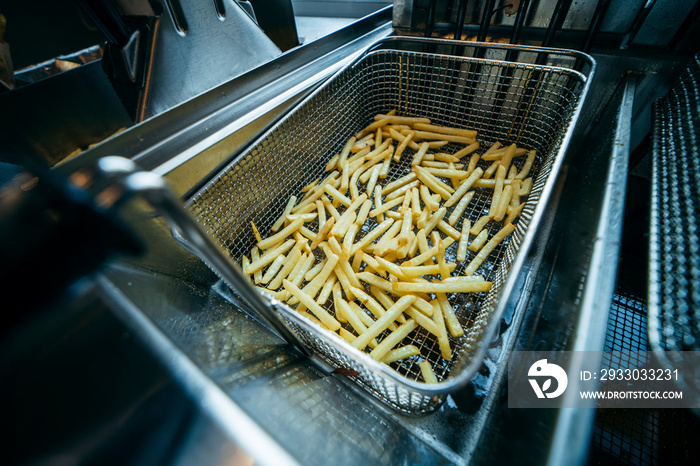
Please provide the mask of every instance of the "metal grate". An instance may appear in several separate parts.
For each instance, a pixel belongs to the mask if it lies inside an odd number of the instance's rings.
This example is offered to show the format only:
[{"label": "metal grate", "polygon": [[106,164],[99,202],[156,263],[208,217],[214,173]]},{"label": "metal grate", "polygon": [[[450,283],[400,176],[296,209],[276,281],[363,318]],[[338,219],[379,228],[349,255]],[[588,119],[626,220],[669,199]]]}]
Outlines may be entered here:
[{"label": "metal grate", "polygon": [[[454,342],[454,358],[449,362],[442,360],[436,340],[421,329],[408,337],[421,349],[420,360],[429,359],[440,381],[465,379],[462,369],[469,366],[488,324],[506,276],[546,183],[566,132],[570,129],[586,80],[583,74],[568,68],[452,55],[393,49],[372,51],[329,81],[262,137],[254,146],[225,168],[192,199],[188,206],[196,218],[237,262],[256,243],[248,222],[254,221],[264,236],[282,212],[288,198],[316,178],[323,176],[327,161],[341,150],[347,139],[372,121],[373,115],[396,108],[400,115],[425,116],[437,124],[477,129],[482,148],[499,141],[537,150],[538,158],[532,173],[536,181],[513,235],[496,250],[478,272],[495,283],[490,293],[449,296],[465,331],[465,336]],[[436,406],[441,400],[424,384],[414,382],[420,378],[417,357],[394,365],[400,376],[324,332],[283,305],[279,312],[302,340],[337,367],[351,368],[358,372],[357,382],[395,408],[410,412],[419,412]],[[463,217],[475,221],[488,210],[491,195],[479,188]],[[385,183],[405,175],[410,167],[410,156],[406,162],[394,165]],[[517,49],[523,61],[538,55],[529,49]],[[368,222],[357,236],[358,240],[375,225]],[[453,153],[461,147],[449,145],[440,150]],[[455,243],[447,253],[448,257],[457,253]],[[506,52],[493,45],[497,52]],[[563,51],[559,59],[567,58]]]},{"label": "metal grate", "polygon": [[[597,411],[592,437],[595,453],[591,464],[604,464],[613,461],[618,464],[656,465],[654,453],[658,448],[659,434],[659,423],[656,411],[643,409],[606,409]],[[614,295],[608,322],[608,329],[606,334],[605,351],[631,351],[628,355],[648,351],[646,312],[646,304],[643,299],[619,290]],[[640,361],[614,361],[606,360],[601,367],[625,367],[627,363],[639,368],[644,363]]]},{"label": "metal grate", "polygon": [[[681,367],[682,351],[700,351],[700,120],[700,62],[697,55],[667,96],[657,101],[654,107],[654,131],[650,233],[649,298],[649,335],[651,347],[666,367]],[[691,396],[700,397],[699,381],[690,377],[679,381],[679,386],[687,390]]]}]

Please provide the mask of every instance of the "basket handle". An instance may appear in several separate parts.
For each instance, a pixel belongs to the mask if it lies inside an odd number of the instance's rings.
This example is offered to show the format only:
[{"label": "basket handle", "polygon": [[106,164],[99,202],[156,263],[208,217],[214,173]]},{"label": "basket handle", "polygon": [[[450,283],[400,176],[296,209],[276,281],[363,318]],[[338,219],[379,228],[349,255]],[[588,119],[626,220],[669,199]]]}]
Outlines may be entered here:
[{"label": "basket handle", "polygon": [[107,202],[111,206],[128,198],[138,195],[147,201],[169,224],[176,242],[202,260],[232,289],[239,293],[247,305],[257,312],[280,336],[306,356],[310,355],[309,350],[287,327],[280,319],[274,310],[277,300],[267,300],[257,292],[236,264],[232,263],[215,244],[215,243],[184,208],[162,177],[154,173],[140,170],[137,165],[130,160],[122,157],[110,156],[97,160],[97,174],[100,182],[111,181],[106,188],[100,191],[109,195],[102,198],[102,206]]}]

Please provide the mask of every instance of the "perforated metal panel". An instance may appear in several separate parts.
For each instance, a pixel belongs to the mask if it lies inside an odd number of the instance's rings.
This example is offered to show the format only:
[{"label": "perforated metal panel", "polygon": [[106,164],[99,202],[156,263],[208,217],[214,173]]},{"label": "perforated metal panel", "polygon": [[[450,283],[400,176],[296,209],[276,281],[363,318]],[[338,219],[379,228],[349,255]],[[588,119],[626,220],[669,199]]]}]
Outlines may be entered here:
[{"label": "perforated metal panel", "polygon": [[[279,312],[303,341],[337,367],[350,368],[360,373],[355,380],[388,404],[403,411],[416,413],[435,408],[443,398],[437,396],[471,377],[464,369],[470,365],[488,325],[508,272],[529,225],[556,158],[562,156],[561,143],[573,120],[587,78],[584,74],[564,66],[527,64],[539,55],[529,48],[514,48],[519,59],[511,63],[491,58],[490,52],[497,56],[506,55],[503,47],[482,45],[478,55],[473,47],[459,46],[464,53],[482,57],[454,55],[447,46],[435,54],[435,41],[412,41],[412,50],[374,50],[333,78],[303,102],[194,196],[187,206],[200,223],[237,262],[256,243],[249,222],[254,221],[264,237],[282,212],[288,199],[313,180],[325,176],[324,168],[331,157],[340,151],[348,139],[372,121],[375,114],[395,109],[399,115],[429,117],[434,124],[476,129],[481,146],[485,148],[497,141],[536,150],[538,155],[531,174],[535,181],[514,233],[491,254],[478,273],[494,283],[489,293],[449,295],[450,300],[465,331],[464,337],[451,340],[455,355],[451,361],[442,360],[436,340],[424,330],[414,331],[403,344],[413,343],[421,349],[420,356],[395,363],[390,370],[304,319],[286,306],[279,306]],[[487,212],[491,199],[491,190],[478,188],[463,217],[475,221]],[[417,363],[424,358],[431,362],[439,381],[452,382],[431,387],[421,382]],[[410,150],[401,162],[393,166],[384,184],[405,175],[410,169]],[[586,59],[586,55],[554,51],[551,61],[560,65]],[[369,220],[357,236],[357,240],[377,224]],[[462,146],[451,144],[440,149],[451,154]],[[452,273],[461,274],[473,255]],[[453,259],[457,247],[455,243],[445,254]],[[490,235],[499,230],[500,224],[489,225]],[[524,157],[515,161],[520,168]]]}]

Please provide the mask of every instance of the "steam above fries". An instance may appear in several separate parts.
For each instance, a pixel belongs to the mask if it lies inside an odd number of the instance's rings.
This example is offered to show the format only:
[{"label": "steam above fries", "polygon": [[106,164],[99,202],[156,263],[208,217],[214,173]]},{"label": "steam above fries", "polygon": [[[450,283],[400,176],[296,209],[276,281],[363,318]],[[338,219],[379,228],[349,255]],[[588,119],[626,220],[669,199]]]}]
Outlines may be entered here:
[{"label": "steam above fries", "polygon": [[[376,115],[373,122],[349,139],[326,165],[326,178],[315,180],[286,202],[284,211],[268,231],[250,222],[256,241],[249,257],[242,257],[242,269],[262,291],[296,308],[302,315],[381,363],[412,365],[426,383],[437,383],[445,376],[456,340],[465,333],[454,303],[463,293],[485,293],[493,285],[479,273],[490,274],[491,268],[481,270],[484,263],[512,233],[532,187],[532,177],[527,178],[536,160],[536,152],[503,141],[481,148],[476,130],[437,125],[428,118],[396,115],[394,111]],[[488,205],[472,205],[476,193],[478,199],[488,199]],[[430,350],[439,353],[427,362]]]}]

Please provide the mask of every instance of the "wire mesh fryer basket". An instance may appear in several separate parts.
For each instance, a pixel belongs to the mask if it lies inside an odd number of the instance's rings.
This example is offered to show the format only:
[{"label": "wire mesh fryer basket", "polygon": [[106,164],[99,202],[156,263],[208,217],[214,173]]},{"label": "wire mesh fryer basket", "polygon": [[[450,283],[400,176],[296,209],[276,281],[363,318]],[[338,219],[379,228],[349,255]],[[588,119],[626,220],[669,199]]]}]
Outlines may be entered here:
[{"label": "wire mesh fryer basket", "polygon": [[[535,182],[514,233],[495,250],[478,272],[494,283],[489,293],[448,296],[466,333],[462,338],[450,340],[454,357],[449,361],[442,360],[436,339],[420,328],[407,338],[421,350],[420,359],[413,358],[384,366],[304,318],[285,305],[277,306],[278,313],[303,342],[336,367],[351,369],[358,374],[354,380],[387,404],[406,413],[424,413],[438,406],[444,394],[466,383],[475,374],[499,313],[498,305],[510,268],[527,236],[536,234],[538,202],[548,196],[550,182],[555,177],[594,67],[591,58],[581,53],[547,49],[407,38],[381,41],[361,58],[331,78],[200,189],[187,206],[200,223],[236,261],[249,252],[255,241],[249,222],[254,221],[263,235],[267,234],[289,199],[315,178],[322,177],[328,160],[341,150],[347,139],[372,121],[374,115],[396,108],[399,115],[430,117],[434,124],[476,129],[483,148],[497,141],[536,150],[538,155],[531,173]],[[487,210],[492,196],[479,188],[462,217],[475,221]],[[417,361],[425,359],[430,362],[440,383],[433,385],[421,383]],[[393,167],[385,183],[403,176],[410,167],[410,156]],[[451,144],[440,150],[453,153],[461,147]],[[445,254],[454,259],[456,243]],[[357,239],[373,227],[367,223]],[[507,52],[518,58],[505,62]],[[464,264],[453,273],[462,273]],[[491,236],[499,227],[492,226]]]}]

